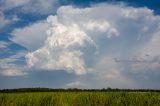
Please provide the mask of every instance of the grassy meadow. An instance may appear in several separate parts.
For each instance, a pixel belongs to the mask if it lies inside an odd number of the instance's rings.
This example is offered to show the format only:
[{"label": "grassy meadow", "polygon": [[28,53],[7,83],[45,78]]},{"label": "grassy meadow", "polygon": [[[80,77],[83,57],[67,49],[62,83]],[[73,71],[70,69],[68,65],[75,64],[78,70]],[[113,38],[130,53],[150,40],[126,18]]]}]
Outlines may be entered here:
[{"label": "grassy meadow", "polygon": [[152,92],[94,92],[88,91],[86,92],[29,92],[9,93],[0,93],[0,106],[160,106],[160,93]]}]

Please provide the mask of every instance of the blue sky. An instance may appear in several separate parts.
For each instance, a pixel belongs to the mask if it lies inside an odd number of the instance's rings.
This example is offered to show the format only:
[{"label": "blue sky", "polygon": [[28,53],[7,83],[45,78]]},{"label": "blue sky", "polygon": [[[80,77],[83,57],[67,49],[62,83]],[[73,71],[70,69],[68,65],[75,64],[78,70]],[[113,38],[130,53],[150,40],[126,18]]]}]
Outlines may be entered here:
[{"label": "blue sky", "polygon": [[0,0],[0,89],[7,88],[39,87],[66,88],[74,87],[81,88],[104,88],[108,87],[121,88],[145,88],[160,89],[160,71],[160,9],[159,7],[160,1],[144,0],[79,0],[14,0]]}]

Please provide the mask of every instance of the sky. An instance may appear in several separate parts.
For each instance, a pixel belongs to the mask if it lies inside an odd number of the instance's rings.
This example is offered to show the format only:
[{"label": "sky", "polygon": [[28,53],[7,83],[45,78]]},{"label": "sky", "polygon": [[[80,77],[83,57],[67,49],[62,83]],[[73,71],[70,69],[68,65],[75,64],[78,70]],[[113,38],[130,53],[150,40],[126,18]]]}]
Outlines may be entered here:
[{"label": "sky", "polygon": [[0,0],[0,89],[22,88],[37,87],[60,88],[108,88],[108,87],[115,88],[126,88],[160,89],[160,48],[160,0],[133,0],[135,1],[127,0]]}]

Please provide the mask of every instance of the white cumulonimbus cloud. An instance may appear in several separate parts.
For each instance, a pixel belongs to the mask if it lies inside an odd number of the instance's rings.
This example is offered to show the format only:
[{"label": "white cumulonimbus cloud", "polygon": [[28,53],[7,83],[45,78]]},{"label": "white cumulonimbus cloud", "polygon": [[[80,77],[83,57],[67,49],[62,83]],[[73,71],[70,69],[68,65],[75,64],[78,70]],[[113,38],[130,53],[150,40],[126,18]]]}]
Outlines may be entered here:
[{"label": "white cumulonimbus cloud", "polygon": [[[92,47],[97,48],[96,42],[93,41],[99,37],[97,36],[101,36],[102,35],[98,35],[98,33],[102,34],[106,34],[105,36],[109,38],[113,36],[118,36],[119,34],[117,30],[106,20],[98,20],[90,17],[91,12],[92,14],[92,10],[91,8],[81,9],[75,9],[71,6],[67,6],[65,7],[61,7],[57,12],[57,16],[49,16],[47,20],[51,25],[51,27],[47,32],[49,36],[45,42],[45,45],[41,48],[33,52],[28,54],[26,57],[28,61],[28,65],[31,66],[41,69],[46,70],[66,70],[69,72],[74,72],[77,74],[84,74],[91,70],[91,68],[86,66],[86,64],[83,58],[84,53],[82,49],[86,47],[87,45],[91,45]],[[79,20],[78,17],[80,17],[83,13],[86,14],[85,18]],[[78,14],[73,18],[72,16],[75,14]],[[63,12],[67,10],[68,11],[66,14]],[[97,34],[93,35],[91,34],[93,33],[97,33]]]},{"label": "white cumulonimbus cloud", "polygon": [[[141,49],[149,50],[150,46],[155,46],[154,47],[160,43],[152,44],[152,38],[153,40],[155,36],[160,36],[157,34],[159,28],[156,26],[160,26],[160,17],[154,15],[152,10],[145,8],[136,8],[129,6],[124,5],[106,4],[101,4],[93,6],[86,8],[78,8],[71,6],[63,6],[58,9],[56,15],[47,17],[47,21],[50,25],[50,27],[47,31],[48,36],[46,38],[44,45],[36,50],[27,54],[26,57],[28,66],[40,70],[65,70],[68,72],[73,72],[78,75],[89,73],[94,73],[101,76],[107,80],[118,79],[127,83],[126,80],[128,78],[121,74],[123,74],[129,65],[118,63],[111,59],[112,56],[124,57],[126,58],[135,55],[141,56],[146,53],[139,52],[143,50]],[[154,56],[160,53],[156,46],[155,50]],[[105,60],[107,65],[104,64],[104,58],[109,60]],[[151,42],[148,44],[145,42]],[[110,67],[110,62],[112,63]]]}]

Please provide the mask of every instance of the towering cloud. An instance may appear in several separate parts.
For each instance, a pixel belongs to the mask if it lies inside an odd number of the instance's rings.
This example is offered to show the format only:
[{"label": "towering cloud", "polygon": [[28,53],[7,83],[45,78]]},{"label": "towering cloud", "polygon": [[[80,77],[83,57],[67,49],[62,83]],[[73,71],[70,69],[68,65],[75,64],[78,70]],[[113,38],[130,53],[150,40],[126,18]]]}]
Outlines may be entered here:
[{"label": "towering cloud", "polygon": [[[156,25],[157,26],[160,18],[158,16],[154,16],[152,11],[146,8],[135,8],[123,5],[102,4],[87,8],[77,8],[70,6],[64,6],[60,7],[57,11],[57,15],[53,16],[49,16],[47,20],[51,27],[47,32],[48,36],[45,42],[44,46],[30,53],[26,56],[29,66],[45,70],[66,70],[69,72],[74,72],[77,74],[83,74],[91,71],[94,65],[101,61],[100,58],[104,57],[121,55],[122,56],[131,56],[135,54],[134,49],[141,49],[137,47],[146,44],[146,41],[150,41],[151,36],[157,31]],[[104,71],[110,70],[110,66],[105,68]],[[90,63],[86,62],[90,60],[95,60]],[[155,25],[155,29],[151,28]],[[90,50],[92,52],[90,55]],[[96,67],[93,68],[96,70]]]},{"label": "towering cloud", "polygon": [[[112,85],[118,86],[118,84],[132,86],[136,86],[141,82],[135,79],[141,79],[142,81],[147,79],[155,81],[157,77],[151,78],[150,76],[160,75],[159,68],[159,58],[160,52],[158,48],[160,44],[159,41],[160,36],[159,32],[160,28],[160,18],[158,15],[154,15],[153,11],[147,8],[137,8],[125,5],[115,4],[98,4],[90,7],[84,8],[79,8],[71,6],[61,6],[57,11],[56,15],[52,15],[47,17],[47,23],[44,21],[42,21],[20,29],[16,29],[12,32],[12,36],[11,40],[25,47],[32,51],[25,55],[28,67],[34,70],[44,70],[55,71],[62,70],[79,75],[92,75],[94,80],[104,82],[99,84],[104,85],[104,83],[108,83]],[[125,60],[129,59],[129,61],[124,61],[120,62],[115,61],[114,58]],[[79,83],[83,83],[78,80],[75,80]],[[81,85],[87,85],[86,83]]]},{"label": "towering cloud", "polygon": [[[89,48],[86,46],[89,46],[93,48],[97,48],[97,46],[95,40],[101,36],[102,34],[106,34],[105,36],[109,38],[113,36],[118,36],[118,32],[108,21],[104,19],[102,20],[98,19],[94,19],[95,15],[97,14],[93,14],[93,18],[90,17],[92,16],[90,16],[93,11],[91,8],[81,9],[76,8],[76,9],[71,6],[67,6],[65,7],[61,7],[57,12],[57,16],[50,16],[48,17],[48,21],[51,25],[51,27],[48,31],[48,35],[49,35],[43,47],[33,52],[28,54],[26,57],[27,57],[29,66],[37,66],[37,68],[51,70],[66,70],[69,72],[74,72],[77,74],[84,74],[91,70],[89,66],[88,68],[87,65],[84,60],[83,55],[89,54],[88,53],[84,54],[85,51],[83,49],[85,48]],[[84,14],[86,14],[86,16],[81,19],[77,18]],[[95,35],[91,34],[95,32]]]}]

